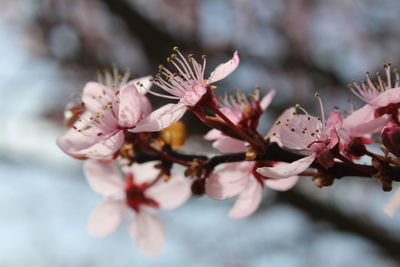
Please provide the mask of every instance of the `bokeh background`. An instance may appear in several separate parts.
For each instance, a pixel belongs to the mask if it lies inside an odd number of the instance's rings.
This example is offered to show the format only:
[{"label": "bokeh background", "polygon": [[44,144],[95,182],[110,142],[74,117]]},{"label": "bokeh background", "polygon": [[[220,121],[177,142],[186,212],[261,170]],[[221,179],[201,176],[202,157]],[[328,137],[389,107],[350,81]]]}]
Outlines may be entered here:
[{"label": "bokeh background", "polygon": [[[0,266],[253,266],[326,266],[400,266],[400,215],[391,220],[383,214],[382,208],[392,193],[384,193],[373,179],[346,178],[327,188],[317,189],[309,178],[304,178],[292,191],[281,193],[265,190],[265,198],[257,213],[245,220],[229,220],[226,215],[233,201],[214,201],[205,197],[192,199],[185,206],[173,211],[162,213],[167,228],[167,244],[163,255],[157,259],[149,259],[134,247],[123,224],[116,233],[101,239],[89,236],[86,231],[87,217],[100,199],[86,184],[81,169],[83,163],[66,157],[55,145],[55,138],[64,132],[62,121],[64,107],[89,80],[96,79],[96,72],[117,65],[121,71],[130,69],[133,77],[156,74],[158,64],[163,63],[175,44],[184,52],[208,55],[208,72],[238,49],[241,59],[240,67],[227,79],[218,85],[220,93],[238,88],[246,91],[260,85],[264,94],[273,87],[279,92],[263,121],[263,130],[288,106],[299,103],[313,112],[319,112],[313,93],[318,90],[325,101],[326,111],[337,105],[344,112],[348,107],[347,99],[352,97],[355,107],[362,105],[350,94],[346,85],[353,79],[360,80],[366,70],[375,73],[388,61],[400,66],[400,2],[396,0],[337,0],[329,1],[307,0],[34,0],[0,0]],[[199,143],[199,135],[206,131],[193,116],[186,115],[190,137],[183,151],[213,152]],[[165,103],[154,99],[156,106]]]}]

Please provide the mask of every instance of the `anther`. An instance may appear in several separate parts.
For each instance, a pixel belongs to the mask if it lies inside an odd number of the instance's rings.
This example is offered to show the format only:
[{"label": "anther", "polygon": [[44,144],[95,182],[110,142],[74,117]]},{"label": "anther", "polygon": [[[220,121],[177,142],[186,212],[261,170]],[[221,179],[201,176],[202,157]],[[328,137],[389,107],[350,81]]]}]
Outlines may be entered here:
[{"label": "anther", "polygon": [[319,94],[318,92],[313,95],[316,97],[320,97],[320,92]]},{"label": "anther", "polygon": [[173,49],[174,51],[178,51],[179,50],[178,46],[174,46]]}]

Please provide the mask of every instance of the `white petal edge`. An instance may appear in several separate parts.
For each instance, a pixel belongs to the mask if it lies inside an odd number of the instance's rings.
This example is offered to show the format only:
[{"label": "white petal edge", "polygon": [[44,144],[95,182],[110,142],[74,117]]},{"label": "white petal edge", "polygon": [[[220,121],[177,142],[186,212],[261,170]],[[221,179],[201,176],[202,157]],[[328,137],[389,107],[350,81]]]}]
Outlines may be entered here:
[{"label": "white petal edge", "polygon": [[260,102],[260,106],[263,111],[267,109],[267,108],[270,104],[276,93],[276,90],[272,89],[268,94],[264,96]]},{"label": "white petal edge", "polygon": [[216,68],[211,74],[208,80],[208,83],[213,83],[219,81],[223,79],[233,72],[238,66],[240,61],[238,54],[238,51],[235,51],[233,56],[230,60],[225,63],[221,64],[218,66]]},{"label": "white petal edge", "polygon": [[183,116],[187,109],[184,105],[179,103],[177,104],[168,104],[154,111],[150,114],[144,119],[138,123],[136,127],[128,131],[135,132],[153,132],[160,131],[173,123],[177,121]]},{"label": "white petal edge", "polygon": [[88,222],[88,230],[89,234],[100,237],[105,236],[115,231],[115,230],[119,225],[121,221],[123,216],[124,204],[122,199],[117,199],[107,198],[101,202],[93,211],[90,216]]},{"label": "white petal edge", "polygon": [[260,184],[255,179],[248,184],[246,188],[239,196],[229,213],[229,217],[233,219],[240,219],[248,216],[255,212],[259,205],[261,201],[262,197],[262,188]]},{"label": "white petal edge", "polygon": [[316,157],[316,156],[315,152],[309,156],[305,157],[286,165],[280,165],[273,167],[266,167],[258,168],[256,171],[260,174],[266,177],[277,179],[282,179],[287,178],[291,176],[294,176],[304,171],[312,164]]},{"label": "white petal edge", "polygon": [[180,206],[186,202],[190,198],[191,194],[190,184],[183,174],[173,174],[169,181],[165,181],[161,179],[155,184],[151,187],[146,190],[146,196],[147,196],[153,199],[159,204],[161,209],[174,209]]},{"label": "white petal edge", "polygon": [[90,186],[95,192],[104,196],[110,196],[123,191],[124,185],[121,175],[117,167],[112,163],[108,163],[97,160],[87,160],[85,163],[83,168],[86,179]]},{"label": "white petal edge", "polygon": [[129,232],[137,247],[146,254],[152,257],[156,257],[160,255],[163,249],[165,241],[165,237],[163,224],[159,218],[159,217],[145,210],[141,210],[140,212],[135,214],[130,223],[128,227]]}]

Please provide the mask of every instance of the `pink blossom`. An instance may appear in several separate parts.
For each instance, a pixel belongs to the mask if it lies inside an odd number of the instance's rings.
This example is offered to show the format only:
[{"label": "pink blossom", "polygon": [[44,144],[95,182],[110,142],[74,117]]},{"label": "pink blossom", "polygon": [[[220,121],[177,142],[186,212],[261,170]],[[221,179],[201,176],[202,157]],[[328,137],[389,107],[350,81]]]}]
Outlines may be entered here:
[{"label": "pink blossom", "polygon": [[[231,198],[237,196],[238,197],[234,205],[229,212],[229,217],[236,219],[247,217],[256,211],[262,199],[262,190],[265,185],[275,190],[284,191],[289,189],[296,184],[299,177],[295,176],[280,180],[268,179],[265,177],[260,178],[260,176],[255,173],[256,166],[256,162],[243,162],[239,163],[230,163],[224,164],[218,169],[214,171],[206,181],[205,189],[207,194],[211,197],[219,200]],[[284,165],[286,163],[278,163]]]},{"label": "pink blossom", "polygon": [[380,73],[377,73],[378,82],[374,83],[371,79],[369,71],[366,74],[366,82],[359,84],[353,81],[351,85],[351,89],[354,94],[367,103],[374,107],[383,107],[393,103],[395,104],[400,103],[400,84],[399,75],[396,69],[394,72],[395,76],[392,81],[391,68],[391,64],[385,64],[385,70],[386,80],[381,77]]},{"label": "pink blossom", "polygon": [[343,119],[343,123],[341,127],[340,136],[345,141],[350,140],[355,137],[359,137],[372,134],[378,132],[388,123],[390,119],[390,115],[384,115],[378,118],[374,118],[374,109],[371,105],[367,104],[361,108],[352,112],[352,113]]},{"label": "pink blossom", "polygon": [[400,83],[398,71],[394,70],[395,76],[392,82],[391,72],[391,68],[390,64],[386,64],[385,67],[386,76],[386,80],[382,79],[380,73],[377,73],[378,82],[372,82],[369,72],[366,73],[367,81],[359,84],[354,81],[352,82],[351,87],[352,92],[365,102],[369,104],[373,107],[373,114],[375,117],[379,117],[385,114],[391,115],[392,120],[398,124],[400,124],[399,118],[400,98]]},{"label": "pink blossom", "polygon": [[177,104],[168,104],[156,110],[145,120],[146,124],[136,127],[141,131],[159,131],[167,127],[174,122],[178,121],[184,114],[187,109],[193,109],[200,104],[202,98],[205,102],[214,100],[204,100],[205,96],[208,95],[213,99],[213,94],[211,84],[225,78],[236,69],[239,64],[239,58],[237,50],[233,55],[232,59],[225,63],[219,65],[211,74],[207,80],[204,79],[204,74],[206,62],[205,56],[203,56],[203,63],[199,64],[191,54],[187,59],[183,56],[177,48],[173,48],[178,54],[172,54],[167,60],[175,67],[177,72],[174,73],[162,65],[160,65],[160,74],[154,79],[154,83],[170,94],[168,95],[149,91],[153,94],[165,98],[179,100]]},{"label": "pink blossom", "polygon": [[150,77],[144,77],[126,83],[122,83],[113,86],[115,90],[102,84],[95,82],[88,82],[84,88],[82,98],[82,104],[85,110],[78,120],[67,133],[57,139],[58,146],[66,153],[72,156],[79,157],[84,157],[96,159],[102,159],[111,157],[115,152],[119,150],[124,141],[124,133],[128,130],[134,132],[138,132],[137,127],[141,127],[147,123],[144,119],[152,110],[150,102],[144,95],[151,85],[148,81]]},{"label": "pink blossom", "polygon": [[105,197],[105,199],[94,210],[90,216],[88,224],[88,230],[90,234],[97,236],[105,236],[113,232],[121,222],[125,211],[129,211],[131,220],[128,225],[129,232],[136,245],[145,253],[153,257],[158,256],[162,251],[164,244],[164,231],[162,223],[154,211],[157,209],[173,209],[183,204],[190,197],[190,186],[185,179],[183,175],[177,174],[172,176],[170,180],[166,182],[162,179],[154,180],[160,175],[160,170],[155,168],[155,162],[150,162],[142,164],[134,164],[128,168],[125,183],[121,172],[111,163],[107,163],[97,160],[89,160],[85,162],[84,169],[85,175],[89,184],[94,191]]},{"label": "pink blossom", "polygon": [[[259,97],[259,90],[255,90],[253,94],[247,97],[243,92],[239,91],[234,95],[227,95],[221,99],[221,112],[235,124],[240,125],[247,128],[251,128],[253,121],[256,128],[258,125],[258,119],[267,108],[271,102],[276,92],[275,90],[271,90],[267,95],[266,94],[260,102]],[[213,147],[224,153],[244,152],[247,150],[245,142],[228,136],[223,134],[218,129],[212,129],[203,137],[207,140],[213,141]],[[255,128],[250,130],[256,130]]]},{"label": "pink blossom", "polygon": [[258,173],[264,176],[273,178],[280,179],[299,174],[304,171],[316,160],[327,169],[334,165],[333,156],[330,151],[334,147],[338,144],[339,140],[337,132],[343,122],[338,112],[332,112],[327,121],[325,121],[323,105],[317,94],[321,107],[322,118],[312,117],[302,108],[298,106],[305,114],[303,115],[295,115],[291,118],[281,121],[276,122],[280,126],[278,130],[275,134],[279,139],[282,145],[290,149],[300,150],[308,156],[283,166],[265,167],[257,169]]}]

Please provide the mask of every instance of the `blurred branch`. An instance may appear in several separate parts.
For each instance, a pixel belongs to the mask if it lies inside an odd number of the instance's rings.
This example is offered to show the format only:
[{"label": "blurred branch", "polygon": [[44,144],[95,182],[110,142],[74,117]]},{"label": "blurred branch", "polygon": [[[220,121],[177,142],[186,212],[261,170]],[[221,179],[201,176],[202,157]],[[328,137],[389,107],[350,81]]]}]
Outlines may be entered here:
[{"label": "blurred branch", "polygon": [[394,238],[392,234],[385,229],[364,218],[359,218],[356,216],[351,216],[344,213],[332,205],[327,205],[319,201],[310,198],[299,191],[291,190],[292,191],[282,192],[278,194],[278,200],[289,204],[302,210],[312,218],[317,221],[326,221],[332,224],[335,228],[339,230],[356,234],[376,245],[382,253],[393,259],[400,263],[400,256],[399,252],[400,244],[400,240]]},{"label": "blurred branch", "polygon": [[143,48],[148,58],[153,65],[159,65],[160,59],[165,58],[169,55],[173,46],[179,46],[184,50],[197,47],[195,37],[191,40],[182,40],[172,36],[155,25],[146,18],[128,3],[123,0],[118,1],[110,0],[102,0],[102,1],[112,13],[124,21],[131,35],[137,37],[142,42]]}]

